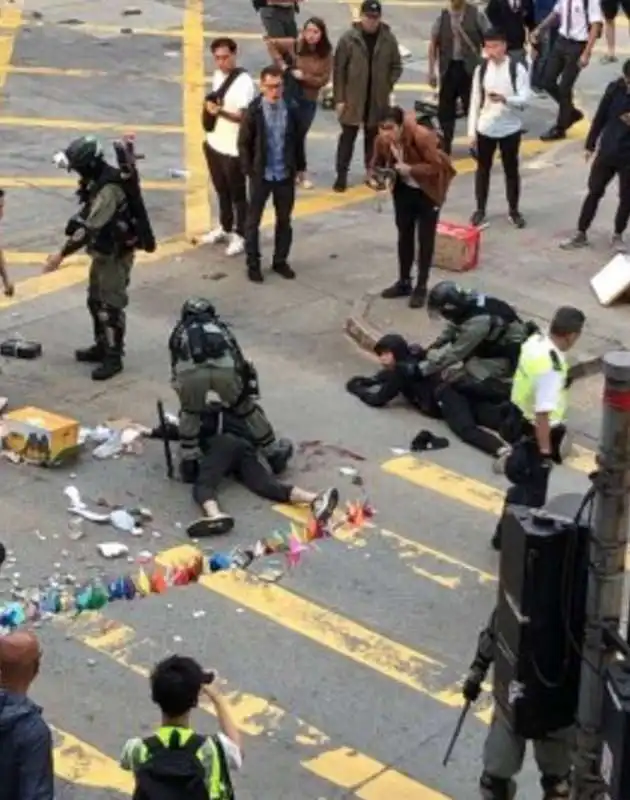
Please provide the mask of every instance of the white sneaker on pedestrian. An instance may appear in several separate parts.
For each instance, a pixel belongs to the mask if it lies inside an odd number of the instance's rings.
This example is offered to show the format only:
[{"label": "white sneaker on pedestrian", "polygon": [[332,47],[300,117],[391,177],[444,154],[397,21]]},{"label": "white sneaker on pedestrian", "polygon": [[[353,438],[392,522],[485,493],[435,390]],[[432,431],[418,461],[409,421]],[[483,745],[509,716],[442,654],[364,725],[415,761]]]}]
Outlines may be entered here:
[{"label": "white sneaker on pedestrian", "polygon": [[230,242],[226,250],[226,256],[230,257],[242,254],[244,251],[244,241],[243,237],[237,234],[230,234]]},{"label": "white sneaker on pedestrian", "polygon": [[200,240],[202,244],[216,244],[224,242],[228,240],[228,234],[221,228],[216,228],[207,233],[202,236]]}]

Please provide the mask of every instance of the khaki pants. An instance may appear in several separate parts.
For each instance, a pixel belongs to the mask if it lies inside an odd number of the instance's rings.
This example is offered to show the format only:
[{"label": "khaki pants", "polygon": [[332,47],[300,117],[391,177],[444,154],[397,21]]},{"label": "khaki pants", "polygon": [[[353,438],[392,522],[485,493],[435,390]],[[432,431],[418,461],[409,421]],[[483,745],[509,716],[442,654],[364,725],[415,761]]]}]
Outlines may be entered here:
[{"label": "khaki pants", "polygon": [[133,251],[118,255],[106,255],[98,253],[91,254],[92,258],[90,266],[88,281],[88,301],[96,305],[120,311],[124,310],[128,304],[128,289],[132,267],[134,262],[134,253]]}]

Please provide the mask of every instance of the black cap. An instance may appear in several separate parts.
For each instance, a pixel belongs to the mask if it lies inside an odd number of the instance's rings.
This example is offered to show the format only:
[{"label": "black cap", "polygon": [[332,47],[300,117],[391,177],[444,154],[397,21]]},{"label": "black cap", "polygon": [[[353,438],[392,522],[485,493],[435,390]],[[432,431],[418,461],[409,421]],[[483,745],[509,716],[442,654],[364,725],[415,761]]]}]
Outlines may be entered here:
[{"label": "black cap", "polygon": [[377,0],[363,0],[361,5],[360,12],[363,15],[380,16],[382,13],[382,8],[381,3]]}]

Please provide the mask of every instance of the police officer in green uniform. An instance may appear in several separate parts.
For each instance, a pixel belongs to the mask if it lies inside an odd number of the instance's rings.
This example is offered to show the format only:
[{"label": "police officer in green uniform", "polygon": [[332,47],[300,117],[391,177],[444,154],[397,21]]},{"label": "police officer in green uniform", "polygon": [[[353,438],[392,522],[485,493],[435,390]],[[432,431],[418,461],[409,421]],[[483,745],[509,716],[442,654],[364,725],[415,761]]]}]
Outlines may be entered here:
[{"label": "police officer in green uniform", "polygon": [[57,270],[65,258],[85,248],[91,259],[89,275],[87,305],[93,322],[94,344],[75,353],[76,361],[98,365],[92,372],[92,380],[101,381],[109,379],[122,371],[125,333],[125,310],[128,304],[128,287],[137,243],[129,208],[128,201],[120,171],[106,162],[100,142],[92,136],[85,136],[71,142],[67,149],[55,157],[57,164],[79,174],[80,180],[77,194],[82,205],[81,211],[71,219],[66,229],[67,239],[59,253],[49,256],[45,268],[46,273]]},{"label": "police officer in green uniform", "polygon": [[184,303],[179,320],[172,332],[169,341],[173,386],[180,400],[179,430],[180,440],[180,468],[183,480],[194,481],[194,473],[201,457],[200,435],[204,413],[216,411],[216,403],[242,424],[245,437],[265,456],[274,474],[281,474],[293,453],[292,443],[286,439],[277,439],[274,430],[258,402],[259,392],[257,373],[253,364],[246,359],[230,329],[218,316],[212,303],[202,298],[192,298]]},{"label": "police officer in green uniform", "polygon": [[[516,794],[515,776],[519,773],[523,765],[527,742],[525,738],[515,734],[499,708],[495,706],[483,752],[483,772],[480,779],[480,791],[482,800],[513,800]],[[575,729],[571,727],[547,732],[540,738],[533,741],[535,759],[541,774],[541,786],[543,790],[543,800],[567,800],[570,796],[570,783],[572,767],[572,752],[574,745]],[[496,635],[494,611],[487,627],[481,632],[476,653],[462,691],[465,700],[473,704],[481,694],[482,685],[495,658]]]},{"label": "police officer in green uniform", "polygon": [[[563,451],[562,445],[566,432],[566,420],[568,407],[569,371],[566,354],[575,344],[581,335],[586,319],[582,310],[568,306],[559,308],[555,313],[547,335],[538,333],[529,338],[522,348],[513,382],[509,410],[502,432],[506,440],[513,445],[505,460],[504,472],[513,485],[506,492],[504,512],[508,505],[515,504],[538,508],[544,506],[547,500],[549,478],[552,465],[561,463]],[[492,541],[493,549],[501,549],[502,515],[497,524]]]}]

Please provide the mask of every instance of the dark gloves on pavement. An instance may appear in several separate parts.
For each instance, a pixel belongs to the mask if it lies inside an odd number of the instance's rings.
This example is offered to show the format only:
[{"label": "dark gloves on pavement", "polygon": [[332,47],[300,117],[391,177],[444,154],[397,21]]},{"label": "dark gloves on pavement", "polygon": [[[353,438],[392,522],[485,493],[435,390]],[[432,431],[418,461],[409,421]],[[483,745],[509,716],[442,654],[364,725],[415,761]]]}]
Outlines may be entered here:
[{"label": "dark gloves on pavement", "polygon": [[465,681],[462,688],[462,694],[465,700],[471,703],[475,703],[479,697],[482,691],[481,680],[476,676],[469,675]]},{"label": "dark gloves on pavement", "polygon": [[361,391],[369,388],[375,384],[373,378],[364,376],[354,376],[347,381],[346,386],[346,390],[353,395],[358,395]]},{"label": "dark gloves on pavement", "polygon": [[196,482],[199,472],[199,462],[195,459],[184,459],[180,462],[179,467],[180,477],[183,483],[192,484]]}]

